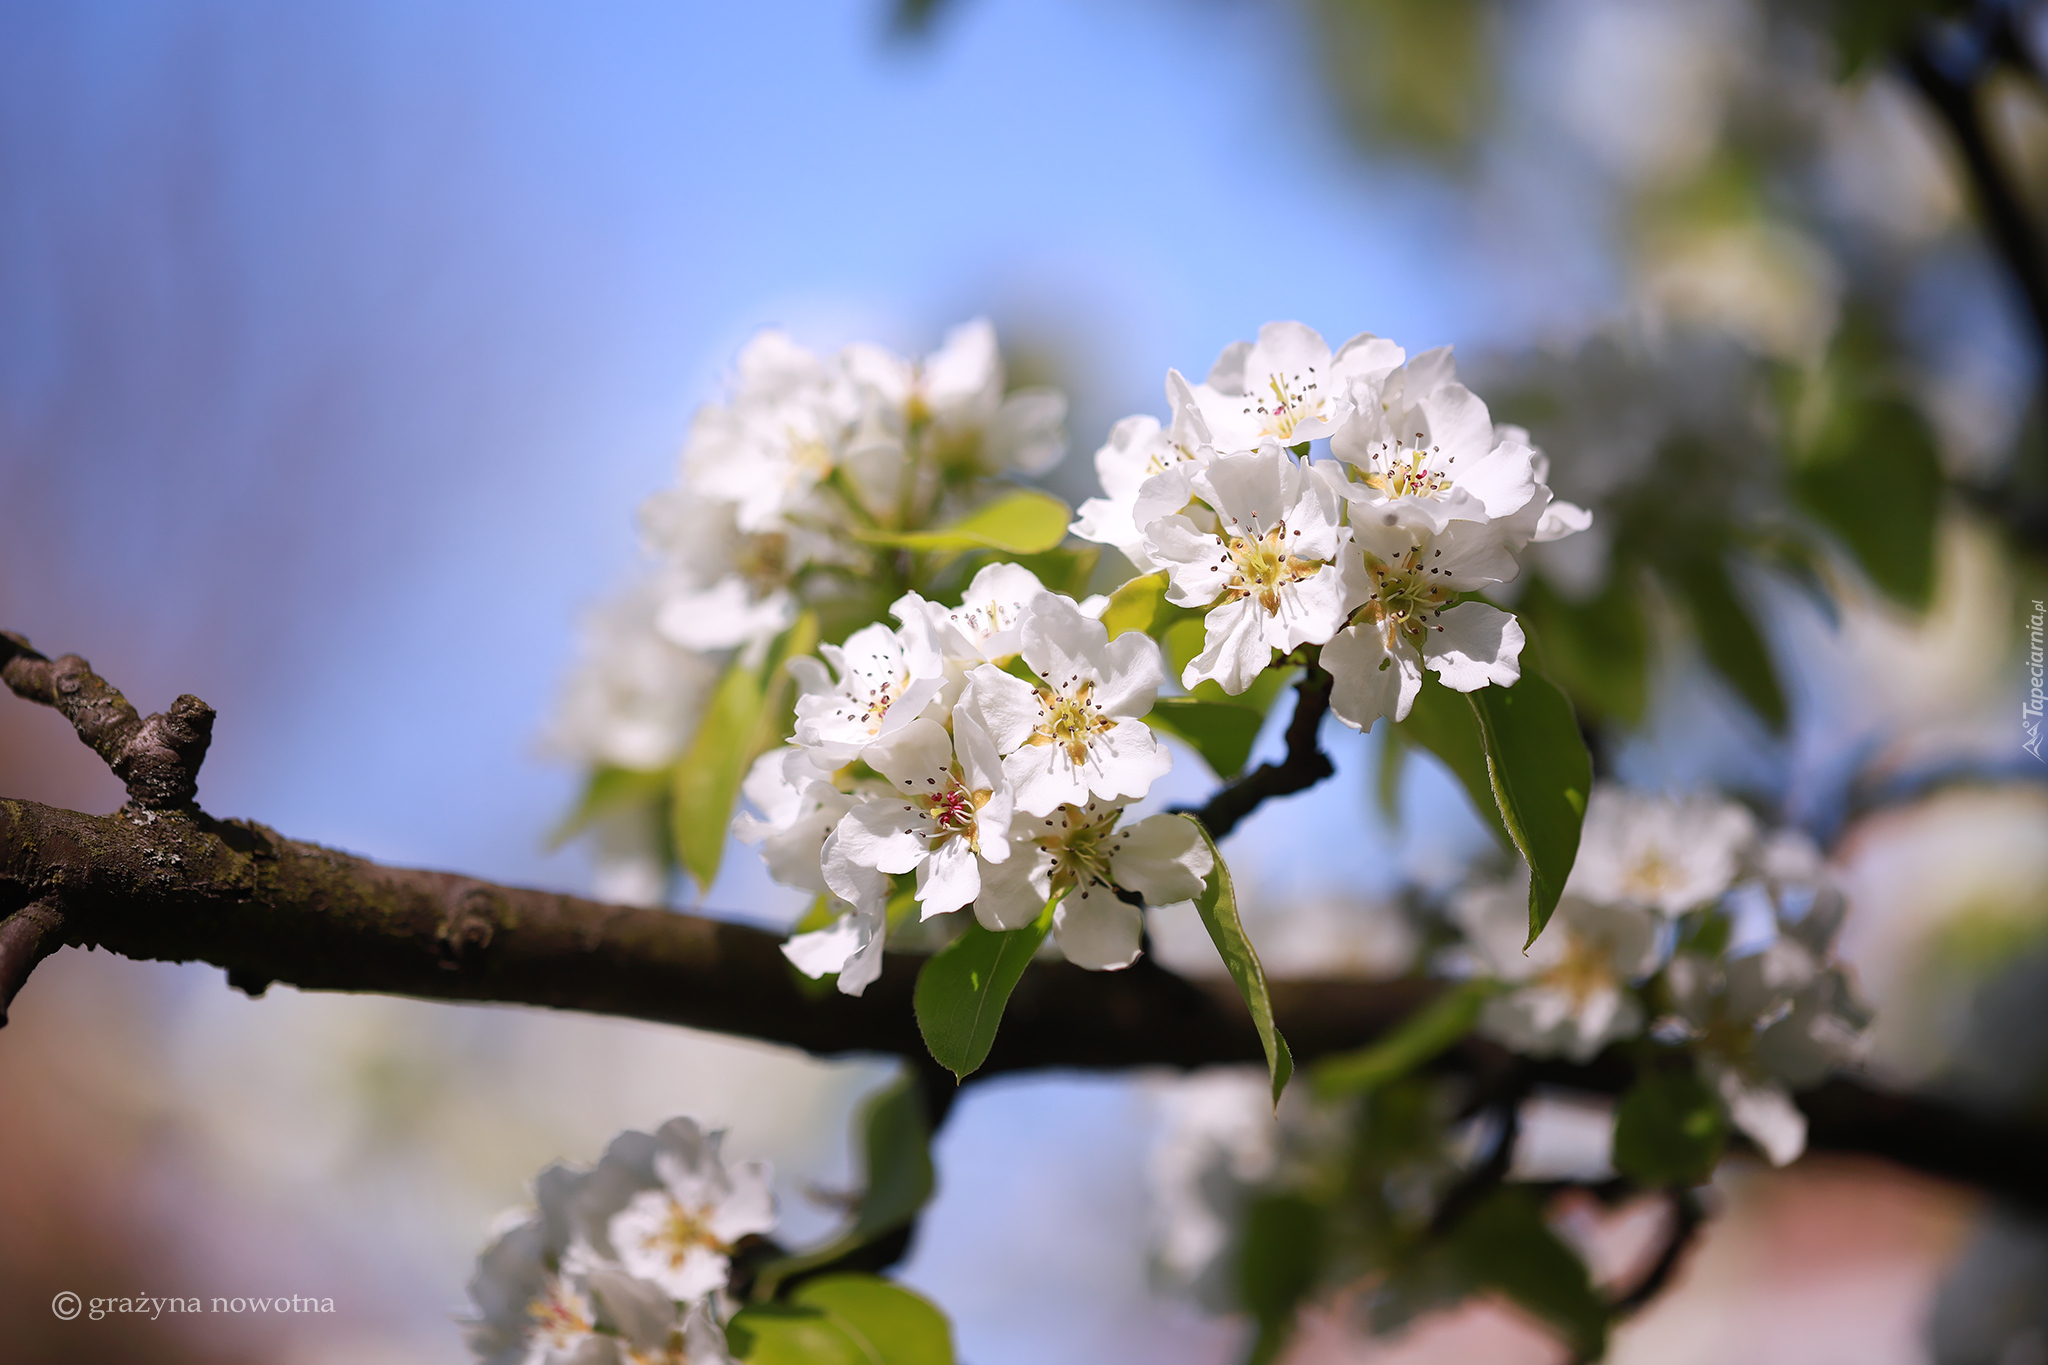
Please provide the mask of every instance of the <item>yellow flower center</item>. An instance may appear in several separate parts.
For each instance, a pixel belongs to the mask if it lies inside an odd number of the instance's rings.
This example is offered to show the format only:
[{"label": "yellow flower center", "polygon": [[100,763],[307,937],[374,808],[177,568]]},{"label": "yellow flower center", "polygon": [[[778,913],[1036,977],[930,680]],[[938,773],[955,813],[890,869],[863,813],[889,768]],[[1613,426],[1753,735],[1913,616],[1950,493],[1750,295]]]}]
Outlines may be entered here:
[{"label": "yellow flower center", "polygon": [[[1392,565],[1366,551],[1362,560],[1375,589],[1359,614],[1360,619],[1373,622],[1382,633],[1384,644],[1391,653],[1403,636],[1419,646],[1430,628],[1443,629],[1435,620],[1456,598],[1457,592],[1444,583],[1429,581],[1442,571],[1426,563],[1423,546],[1413,546]],[[1441,550],[1429,550],[1428,559],[1440,557]]]},{"label": "yellow flower center", "polygon": [[1037,729],[1027,742],[1036,745],[1054,744],[1063,748],[1071,762],[1078,765],[1086,760],[1090,736],[1113,728],[1117,722],[1101,713],[1091,702],[1092,681],[1084,681],[1070,694],[1063,696],[1050,689],[1040,689],[1041,720]]},{"label": "yellow flower center", "polygon": [[1290,536],[1284,520],[1261,536],[1237,535],[1228,540],[1228,551],[1232,572],[1225,591],[1235,600],[1254,598],[1269,615],[1277,614],[1281,605],[1280,589],[1311,577],[1324,565],[1319,561],[1301,559],[1289,553],[1287,545]]},{"label": "yellow flower center", "polygon": [[731,1248],[710,1231],[710,1222],[714,1211],[711,1205],[690,1207],[671,1197],[666,1214],[655,1230],[644,1237],[641,1248],[648,1253],[666,1258],[671,1269],[680,1269],[690,1251],[700,1248],[722,1255],[729,1254]]}]

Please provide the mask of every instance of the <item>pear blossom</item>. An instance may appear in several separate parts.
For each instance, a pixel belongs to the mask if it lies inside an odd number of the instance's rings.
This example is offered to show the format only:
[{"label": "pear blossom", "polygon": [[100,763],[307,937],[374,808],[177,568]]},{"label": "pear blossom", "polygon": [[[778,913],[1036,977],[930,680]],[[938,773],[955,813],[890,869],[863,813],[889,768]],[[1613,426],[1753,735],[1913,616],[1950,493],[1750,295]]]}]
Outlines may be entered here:
[{"label": "pear blossom", "polygon": [[1004,371],[993,325],[986,319],[977,319],[948,331],[939,350],[916,363],[872,345],[851,345],[841,354],[846,372],[862,403],[862,419],[850,443],[856,452],[873,449],[903,449],[913,430],[925,432],[944,464],[967,458],[985,474],[1013,468],[1025,474],[1044,473],[1064,456],[1066,400],[1056,389],[1028,388],[1004,395]]},{"label": "pear blossom", "polygon": [[839,675],[832,678],[818,660],[807,656],[793,659],[789,665],[802,691],[796,703],[796,743],[813,750],[835,766],[858,758],[868,745],[915,720],[946,683],[943,660],[929,642],[929,630],[917,628],[898,633],[879,621],[854,632],[842,646],[822,644],[818,651]]},{"label": "pear blossom", "polygon": [[1344,623],[1347,603],[1344,576],[1337,562],[1350,533],[1340,525],[1337,499],[1327,482],[1311,475],[1287,453],[1276,449],[1219,456],[1192,477],[1193,490],[1215,511],[1219,525],[1210,532],[1185,515],[1167,515],[1144,528],[1149,552],[1169,573],[1168,601],[1196,608],[1224,598],[1205,618],[1205,647],[1182,672],[1185,687],[1211,678],[1230,694],[1242,693],[1269,663],[1273,652],[1328,640]]},{"label": "pear blossom", "polygon": [[1333,356],[1322,336],[1302,323],[1287,321],[1265,324],[1256,343],[1237,342],[1223,349],[1203,384],[1194,390],[1220,451],[1247,451],[1269,445],[1290,446],[1332,435],[1352,414],[1351,388],[1356,381],[1375,379],[1401,364],[1404,354],[1397,344],[1364,333],[1349,340]]},{"label": "pear blossom", "polygon": [[590,1228],[590,1247],[629,1275],[658,1286],[676,1300],[700,1300],[724,1289],[733,1248],[744,1236],[771,1231],[776,1221],[767,1165],[756,1160],[727,1165],[721,1155],[722,1130],[706,1131],[689,1118],[676,1118],[651,1135],[628,1133],[613,1143],[591,1178],[582,1215],[590,1221],[603,1217],[602,1231]]},{"label": "pear blossom", "polygon": [[1608,1045],[1639,1033],[1646,1018],[1633,984],[1651,975],[1663,958],[1656,917],[1630,904],[1601,904],[1569,895],[1560,901],[1544,933],[1524,951],[1528,897],[1525,872],[1522,880],[1468,891],[1454,903],[1453,911],[1482,970],[1511,987],[1487,1002],[1478,1022],[1481,1033],[1532,1056],[1563,1055],[1583,1064]]},{"label": "pear blossom", "polygon": [[841,844],[839,827],[826,838],[820,853],[821,872],[836,916],[825,927],[791,936],[781,947],[785,957],[799,970],[814,979],[835,974],[838,991],[858,997],[881,973],[887,929],[888,874],[857,862]]},{"label": "pear blossom", "polygon": [[1084,614],[1071,599],[1045,592],[1030,602],[1022,624],[1022,658],[1043,684],[1038,687],[987,664],[971,672],[958,710],[972,716],[992,736],[1021,813],[1044,818],[1062,805],[1084,804],[1093,796],[1109,801],[1140,800],[1171,765],[1171,754],[1139,719],[1152,708],[1164,671],[1157,643],[1137,632],[1127,632],[1111,642],[1101,621]]},{"label": "pear blossom", "polygon": [[1062,897],[1054,914],[1053,935],[1067,959],[1090,970],[1115,970],[1130,965],[1138,956],[1143,928],[1142,909],[1118,896],[1118,887],[1134,892],[1148,904],[1176,904],[1199,895],[1214,866],[1213,856],[1190,821],[1165,812],[1122,827],[1123,806],[1091,800],[1017,822],[1012,831],[1013,846],[1006,862],[985,869],[974,911],[984,927],[1000,930],[1020,928],[1036,919],[1056,893]]},{"label": "pear blossom", "polygon": [[1032,571],[1015,563],[999,562],[983,566],[964,590],[960,607],[947,608],[911,595],[891,609],[901,620],[920,609],[933,632],[935,648],[949,661],[968,663],[995,662],[1017,655],[1022,647],[1021,624],[1029,603],[1047,590]]},{"label": "pear blossom", "polygon": [[956,706],[951,734],[933,720],[920,718],[866,751],[866,761],[890,781],[896,792],[853,806],[837,827],[839,847],[851,862],[892,874],[918,872],[917,896],[925,917],[952,912],[972,902],[980,892],[982,862],[999,863],[1009,856],[1012,795],[993,741],[971,714]]},{"label": "pear blossom", "polygon": [[[555,1163],[542,1172],[535,1184],[537,1209],[513,1215],[480,1258],[469,1292],[480,1313],[465,1324],[465,1337],[476,1358],[489,1365],[731,1365],[724,1334],[707,1301],[683,1305],[663,1286],[631,1274],[586,1234],[593,1221],[609,1209],[603,1186],[617,1182]],[[621,1136],[650,1141],[644,1133]]]},{"label": "pear blossom", "polygon": [[588,616],[583,623],[580,658],[563,691],[549,739],[551,749],[589,764],[649,771],[664,766],[689,742],[717,680],[718,668],[714,662],[667,639],[655,627],[655,620],[671,589],[661,578],[648,578]]},{"label": "pear blossom", "polygon": [[826,895],[821,866],[822,844],[844,815],[857,804],[857,798],[835,788],[830,771],[819,766],[812,751],[787,746],[759,756],[742,783],[742,795],[761,815],[743,811],[734,818],[732,833],[744,843],[759,845],[772,878],[781,884]]},{"label": "pear blossom", "polygon": [[1350,601],[1357,604],[1350,624],[1322,647],[1321,664],[1332,677],[1331,710],[1348,725],[1366,731],[1383,715],[1401,722],[1410,712],[1426,666],[1453,690],[1469,692],[1488,685],[1510,686],[1517,680],[1525,633],[1512,615],[1484,603],[1458,600],[1461,593],[1511,578],[1516,570],[1497,523],[1456,519],[1437,532],[1425,523],[1407,523],[1391,508],[1352,522],[1353,547],[1344,559]]},{"label": "pear blossom", "polygon": [[1734,883],[1756,838],[1755,818],[1741,805],[1705,793],[1680,799],[1602,784],[1594,789],[1588,801],[1577,860],[1567,883],[1566,892],[1604,901],[1628,901],[1674,916],[1717,900]]},{"label": "pear blossom", "polygon": [[1183,510],[1193,495],[1187,478],[1215,455],[1209,431],[1191,388],[1178,371],[1169,371],[1166,387],[1169,405],[1174,415],[1168,428],[1149,416],[1128,417],[1118,422],[1094,460],[1105,496],[1084,500],[1070,529],[1080,538],[1113,546],[1143,573],[1159,567],[1146,545],[1142,528],[1145,523]]},{"label": "pear blossom", "polygon": [[700,407],[693,421],[682,459],[684,478],[697,495],[731,505],[740,530],[754,532],[776,529],[843,461],[858,408],[856,392],[841,372],[776,330],[758,333],[739,354],[730,402]]}]

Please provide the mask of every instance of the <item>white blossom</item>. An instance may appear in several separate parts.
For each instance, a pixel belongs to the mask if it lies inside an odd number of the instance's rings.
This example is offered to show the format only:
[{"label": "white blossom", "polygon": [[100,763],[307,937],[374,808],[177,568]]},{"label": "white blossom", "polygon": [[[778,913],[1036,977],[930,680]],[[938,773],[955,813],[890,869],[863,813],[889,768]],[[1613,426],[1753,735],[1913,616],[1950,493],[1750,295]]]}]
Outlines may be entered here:
[{"label": "white blossom", "polygon": [[678,1117],[661,1126],[648,1144],[615,1142],[593,1176],[593,1194],[598,1198],[626,1196],[605,1221],[601,1240],[592,1238],[594,1250],[615,1260],[628,1275],[654,1283],[676,1300],[701,1300],[725,1288],[733,1247],[746,1235],[770,1231],[776,1222],[767,1166],[755,1160],[727,1166],[720,1152],[723,1131],[706,1132],[692,1120]]},{"label": "white blossom", "polygon": [[719,671],[715,662],[665,639],[653,624],[670,590],[660,578],[648,578],[589,615],[583,623],[581,655],[563,691],[550,738],[550,748],[587,763],[639,770],[656,770],[671,762],[692,738]]},{"label": "white blossom", "polygon": [[742,783],[742,795],[760,813],[759,817],[743,811],[734,818],[733,833],[744,843],[759,845],[771,876],[781,884],[826,895],[821,866],[822,844],[843,816],[857,804],[857,798],[835,788],[830,771],[819,766],[812,751],[787,746],[759,756]]},{"label": "white blossom", "polygon": [[1010,856],[1003,864],[985,869],[975,911],[983,926],[999,930],[1017,929],[1035,920],[1056,893],[1063,897],[1054,913],[1053,934],[1062,953],[1076,964],[1096,971],[1126,967],[1138,957],[1143,926],[1142,911],[1117,895],[1117,887],[1134,891],[1148,904],[1174,904],[1200,895],[1214,859],[1188,819],[1164,813],[1121,827],[1122,806],[1090,801],[1016,822]]},{"label": "white blossom", "polygon": [[1519,679],[1524,632],[1512,615],[1479,601],[1458,601],[1459,594],[1505,580],[1516,572],[1497,523],[1455,519],[1438,533],[1424,523],[1404,523],[1392,508],[1352,521],[1352,545],[1343,562],[1354,612],[1352,622],[1322,647],[1321,664],[1332,677],[1331,710],[1346,724],[1367,731],[1381,715],[1404,721],[1419,691],[1425,666],[1453,690],[1469,692],[1488,685],[1510,686]]},{"label": "white blossom", "polygon": [[887,926],[888,876],[877,869],[857,863],[841,845],[838,828],[825,840],[820,856],[821,872],[837,912],[833,921],[821,929],[797,934],[782,945],[784,956],[801,971],[814,979],[836,973],[839,992],[858,997],[881,973]]},{"label": "white blossom", "polygon": [[1192,489],[1215,513],[1219,524],[1212,532],[1185,515],[1169,515],[1144,527],[1148,551],[1169,573],[1168,600],[1179,606],[1199,607],[1224,598],[1205,618],[1205,647],[1182,672],[1185,687],[1212,678],[1229,694],[1242,693],[1271,660],[1273,650],[1289,651],[1302,644],[1326,642],[1344,623],[1347,603],[1343,572],[1336,562],[1349,534],[1339,523],[1338,501],[1328,483],[1307,473],[1286,451],[1274,450],[1218,456],[1192,477]]},{"label": "white blossom", "polygon": [[1164,673],[1157,644],[1134,630],[1109,641],[1106,627],[1065,597],[1045,592],[1030,603],[1022,625],[1022,658],[1043,683],[1038,687],[986,664],[970,673],[960,705],[986,728],[994,741],[1021,812],[1043,818],[1062,805],[1085,804],[1092,795],[1108,801],[1139,800],[1171,765],[1171,754],[1139,719],[1151,709]]},{"label": "white blossom", "polygon": [[913,595],[891,609],[901,619],[919,612],[932,629],[935,648],[949,661],[965,663],[998,662],[1019,653],[1022,646],[1021,626],[1028,604],[1047,590],[1032,571],[1015,563],[999,562],[983,566],[965,589],[960,607],[946,608]]},{"label": "white blossom", "polygon": [[1717,900],[1733,883],[1756,836],[1755,820],[1743,806],[1709,794],[1675,798],[1601,784],[1592,791],[1584,819],[1578,856],[1565,890],[1599,901],[1627,901],[1676,915]]},{"label": "white blossom", "polygon": [[1646,1017],[1633,985],[1653,973],[1663,956],[1656,917],[1639,907],[1626,904],[1600,904],[1568,895],[1559,902],[1544,932],[1525,950],[1528,895],[1525,872],[1522,880],[1469,891],[1454,902],[1454,914],[1487,973],[1512,987],[1487,1002],[1479,1021],[1480,1032],[1532,1057],[1563,1055],[1578,1063],[1589,1061],[1608,1044],[1640,1033]]},{"label": "white blossom", "polygon": [[1148,521],[1183,510],[1193,494],[1187,480],[1216,453],[1208,429],[1192,390],[1178,371],[1169,371],[1166,387],[1172,418],[1167,428],[1150,416],[1127,417],[1116,424],[1094,460],[1104,496],[1083,501],[1070,531],[1081,538],[1113,546],[1143,573],[1159,567],[1145,543],[1142,527]]},{"label": "white blossom", "polygon": [[1365,333],[1351,339],[1333,356],[1322,336],[1302,323],[1272,322],[1261,327],[1257,343],[1235,342],[1222,351],[1205,381],[1195,391],[1219,451],[1247,451],[1270,445],[1291,446],[1333,434],[1352,414],[1351,388],[1354,382],[1379,377],[1402,362],[1403,350],[1392,342]]},{"label": "white blossom", "polygon": [[789,663],[802,691],[796,703],[796,742],[815,751],[834,767],[859,757],[870,744],[914,720],[946,684],[944,661],[929,642],[930,631],[922,626],[898,632],[879,622],[856,630],[841,646],[822,644],[819,651],[838,674],[835,680],[816,659],[804,656]]},{"label": "white blossom", "polygon": [[926,917],[954,911],[972,902],[981,891],[981,866],[1008,858],[1013,797],[992,739],[967,709],[955,707],[952,734],[931,719],[919,718],[867,751],[865,760],[891,782],[895,791],[854,806],[839,823],[836,836],[840,849],[851,862],[892,875],[917,871],[917,895]]}]

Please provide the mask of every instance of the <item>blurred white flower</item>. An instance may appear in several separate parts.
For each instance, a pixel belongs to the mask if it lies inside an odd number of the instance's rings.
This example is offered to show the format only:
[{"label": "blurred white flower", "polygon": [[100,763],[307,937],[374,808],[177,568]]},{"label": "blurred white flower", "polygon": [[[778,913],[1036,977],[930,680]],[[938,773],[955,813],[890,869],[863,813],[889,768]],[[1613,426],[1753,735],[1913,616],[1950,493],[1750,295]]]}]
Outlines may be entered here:
[{"label": "blurred white flower", "polygon": [[1577,1062],[1589,1061],[1609,1044],[1638,1033],[1645,1015],[1632,985],[1654,972],[1662,956],[1657,920],[1645,910],[1628,904],[1599,904],[1569,895],[1560,901],[1546,929],[1526,951],[1528,891],[1525,879],[1468,891],[1454,903],[1453,912],[1485,972],[1513,987],[1488,1002],[1480,1018],[1480,1031],[1515,1050],[1534,1056],[1563,1055]]},{"label": "blurred white flower", "polygon": [[734,1246],[745,1236],[772,1230],[775,1216],[767,1166],[754,1160],[727,1167],[720,1152],[723,1131],[706,1132],[689,1118],[671,1119],[652,1135],[628,1133],[613,1143],[586,1186],[586,1216],[605,1216],[602,1240],[593,1238],[593,1249],[617,1261],[627,1274],[659,1286],[675,1300],[702,1300],[724,1289]]},{"label": "blurred white flower", "polygon": [[1626,901],[1676,915],[1715,901],[1733,884],[1756,837],[1756,822],[1745,807],[1715,796],[1666,797],[1603,784],[1595,788],[1588,801],[1577,858],[1566,891],[1596,901]]}]

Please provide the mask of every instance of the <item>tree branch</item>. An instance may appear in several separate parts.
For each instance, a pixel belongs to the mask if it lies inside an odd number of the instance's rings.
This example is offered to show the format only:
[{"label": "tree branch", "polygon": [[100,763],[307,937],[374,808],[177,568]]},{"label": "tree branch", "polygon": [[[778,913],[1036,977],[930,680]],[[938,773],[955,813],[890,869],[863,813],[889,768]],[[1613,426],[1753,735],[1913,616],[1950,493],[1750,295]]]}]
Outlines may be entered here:
[{"label": "tree branch", "polygon": [[179,695],[168,712],[142,718],[121,692],[92,671],[87,661],[73,654],[52,660],[33,649],[25,638],[10,632],[0,632],[0,677],[17,696],[55,708],[72,723],[82,741],[94,749],[125,784],[132,804],[145,810],[170,810],[191,807],[196,791],[196,778],[211,739],[215,711],[194,695]]},{"label": "tree branch", "polygon": [[1214,839],[1220,842],[1236,825],[1267,799],[1303,790],[1334,774],[1334,763],[1318,746],[1318,729],[1329,704],[1332,679],[1319,665],[1318,651],[1312,651],[1304,675],[1296,685],[1296,706],[1286,731],[1287,755],[1280,764],[1266,763],[1216,792],[1195,814]]}]

